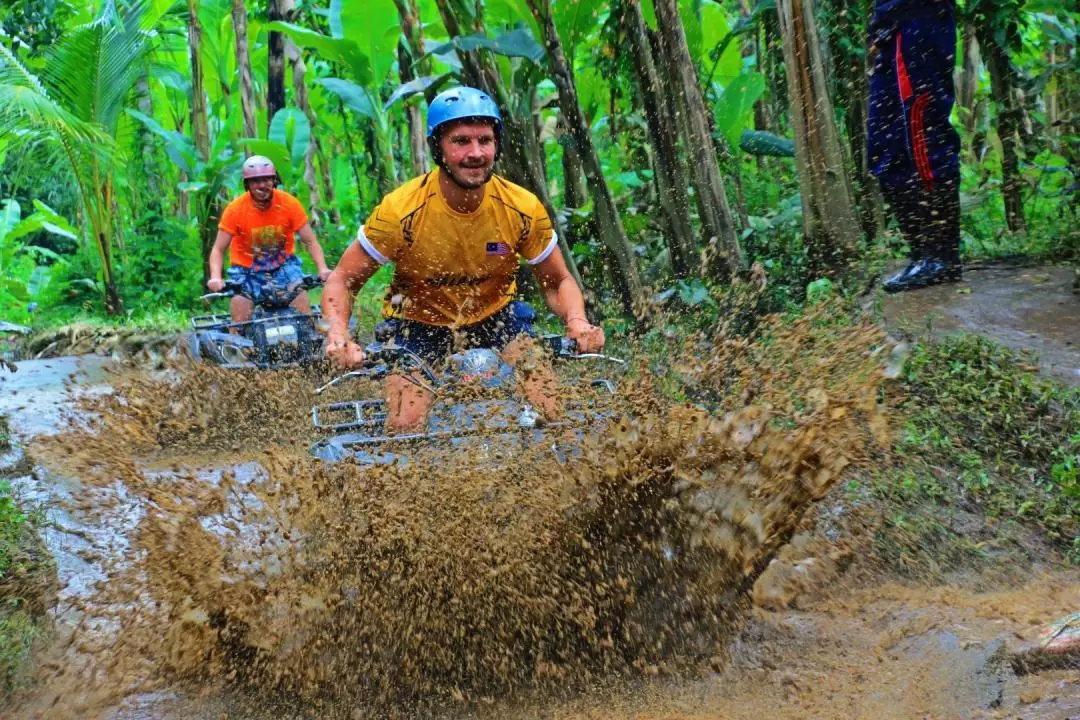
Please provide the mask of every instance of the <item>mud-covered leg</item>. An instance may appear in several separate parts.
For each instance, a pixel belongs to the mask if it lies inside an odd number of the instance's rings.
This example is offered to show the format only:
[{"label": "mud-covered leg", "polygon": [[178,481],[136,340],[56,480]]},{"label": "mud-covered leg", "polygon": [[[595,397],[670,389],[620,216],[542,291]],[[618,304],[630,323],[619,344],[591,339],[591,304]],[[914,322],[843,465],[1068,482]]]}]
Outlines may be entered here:
[{"label": "mud-covered leg", "polygon": [[309,298],[307,292],[302,292],[291,302],[291,307],[300,312],[310,315],[311,313],[311,307]]},{"label": "mud-covered leg", "polygon": [[387,431],[393,433],[412,432],[422,428],[435,398],[433,393],[425,389],[408,377],[396,374],[388,377],[385,384],[387,408]]},{"label": "mud-covered leg", "polygon": [[232,322],[236,323],[249,321],[253,312],[254,306],[253,302],[248,298],[238,295],[234,295],[230,300],[230,314]]},{"label": "mud-covered leg", "polygon": [[563,405],[560,395],[560,384],[549,362],[540,346],[531,338],[523,335],[510,342],[502,352],[503,359],[516,370],[520,389],[529,402],[539,411],[546,420],[553,420],[561,417],[563,413]]}]

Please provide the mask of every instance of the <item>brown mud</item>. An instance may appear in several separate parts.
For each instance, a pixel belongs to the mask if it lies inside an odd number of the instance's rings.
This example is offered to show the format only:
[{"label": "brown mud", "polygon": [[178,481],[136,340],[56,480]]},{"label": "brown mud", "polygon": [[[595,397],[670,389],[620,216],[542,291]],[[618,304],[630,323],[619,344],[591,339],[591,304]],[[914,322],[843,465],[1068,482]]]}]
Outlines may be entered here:
[{"label": "brown mud", "polygon": [[[918,291],[882,296],[880,308],[885,326],[894,337],[925,335],[928,329],[935,336],[962,331],[982,334],[1017,351],[1030,350],[1038,356],[1040,368],[1048,376],[1073,385],[1080,384],[1080,296],[1073,292],[1074,271],[1068,267],[1050,266],[1021,266],[1000,264],[976,266],[966,269],[962,283],[929,288]],[[875,301],[869,297],[865,303],[869,307]]]},{"label": "brown mud", "polygon": [[[312,378],[296,373],[251,373],[179,366],[154,374],[122,374],[111,378],[112,393],[81,393],[64,432],[34,442],[35,475],[26,487],[51,490],[61,534],[79,538],[77,562],[59,562],[66,585],[56,614],[67,623],[41,668],[39,684],[12,717],[346,717],[974,717],[1018,707],[1020,692],[1042,692],[1028,707],[1068,708],[1076,693],[1072,675],[1051,687],[1046,675],[1011,681],[1003,668],[1006,634],[1014,640],[1079,603],[1077,577],[1063,571],[989,598],[961,588],[924,590],[889,585],[864,571],[865,546],[838,543],[795,561],[787,577],[761,576],[807,521],[807,511],[850,476],[888,461],[889,421],[879,401],[890,350],[882,332],[868,323],[837,323],[833,307],[813,317],[764,321],[759,340],[695,338],[670,350],[664,367],[640,366],[623,380],[611,420],[564,462],[540,446],[495,459],[420,449],[405,466],[322,465],[308,457]],[[711,413],[672,399],[674,387],[705,400]]]}]

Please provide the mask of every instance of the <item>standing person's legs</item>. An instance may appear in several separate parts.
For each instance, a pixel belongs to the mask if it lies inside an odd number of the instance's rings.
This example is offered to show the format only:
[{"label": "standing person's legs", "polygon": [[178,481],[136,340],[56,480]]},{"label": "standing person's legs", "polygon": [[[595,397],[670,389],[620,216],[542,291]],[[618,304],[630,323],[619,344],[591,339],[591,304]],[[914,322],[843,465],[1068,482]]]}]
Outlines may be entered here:
[{"label": "standing person's legs", "polygon": [[884,195],[910,248],[910,262],[903,270],[887,279],[883,285],[886,292],[900,292],[960,280],[962,272],[959,249],[960,229],[959,187],[957,181],[946,181],[929,190],[914,182],[902,188],[883,188]]},{"label": "standing person's legs", "polygon": [[930,207],[932,213],[928,224],[930,228],[927,234],[930,249],[932,256],[951,266],[958,280],[962,269],[960,251],[960,202],[959,179],[939,184],[931,193],[934,197]]}]

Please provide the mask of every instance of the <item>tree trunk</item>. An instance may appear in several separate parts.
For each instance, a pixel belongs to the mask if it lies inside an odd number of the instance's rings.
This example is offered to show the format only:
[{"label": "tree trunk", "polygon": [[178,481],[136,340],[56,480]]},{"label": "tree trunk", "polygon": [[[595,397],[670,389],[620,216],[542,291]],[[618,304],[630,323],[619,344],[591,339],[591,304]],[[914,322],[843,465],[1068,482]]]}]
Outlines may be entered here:
[{"label": "tree trunk", "polygon": [[[1060,124],[1061,116],[1059,104],[1060,87],[1061,81],[1047,87],[1045,94],[1046,118],[1046,125],[1049,133],[1055,136],[1060,136]],[[1047,66],[1053,68],[1057,66],[1057,44],[1052,44],[1050,48],[1047,52]]]},{"label": "tree trunk", "polygon": [[[201,58],[201,27],[197,12],[197,0],[188,0],[189,18],[188,34],[192,84],[191,101],[191,121],[194,144],[202,162],[208,162],[210,158],[210,143],[206,97],[203,85],[203,78]],[[217,202],[216,198],[208,196],[195,201],[203,203],[207,210],[199,227],[203,265],[203,283],[209,278],[209,257],[216,233],[216,228],[211,226],[212,208]]]},{"label": "tree trunk", "polygon": [[860,227],[856,217],[854,200],[846,171],[832,103],[828,95],[826,72],[816,28],[812,0],[779,0],[778,7],[783,43],[789,102],[796,149],[796,163],[802,203],[804,236],[813,275],[844,275],[857,268],[848,266],[855,258],[860,239]]},{"label": "tree trunk", "polygon": [[247,11],[243,0],[233,0],[232,7],[232,17],[234,28],[236,65],[239,78],[240,96],[243,119],[244,137],[251,138],[258,137],[256,114],[256,105],[247,33]]},{"label": "tree trunk", "polygon": [[[430,168],[425,127],[419,107],[413,102],[409,101],[405,109],[407,118],[408,138],[413,176],[427,173]],[[399,71],[399,78],[402,85],[414,80],[416,76],[411,67],[411,57],[403,42],[398,44]]]},{"label": "tree trunk", "polygon": [[[404,42],[399,43],[398,52],[400,82],[404,84],[415,79],[418,72],[422,75],[430,74],[430,61],[424,59],[418,71],[413,69],[413,62],[424,56],[421,24],[415,0],[395,0],[398,11]],[[425,128],[419,107],[410,101],[406,109],[413,173],[419,175],[426,173],[430,170]]]},{"label": "tree trunk", "polygon": [[349,154],[350,165],[353,171],[356,191],[357,191],[358,202],[362,201],[360,195],[362,186],[355,145],[350,127],[352,120],[352,116],[346,112],[344,104],[339,97],[337,101],[339,115],[341,120],[344,134]]},{"label": "tree trunk", "polygon": [[[844,117],[851,162],[854,169],[854,186],[857,196],[860,223],[864,236],[875,237],[884,229],[884,208],[879,183],[869,171],[867,151],[867,131],[869,83],[866,53],[856,51],[858,47],[848,43],[832,42],[832,56],[836,85],[843,99],[840,103],[845,109]],[[831,14],[838,18],[837,25],[828,32],[831,39],[865,38],[867,24],[859,2],[851,0],[835,0]]]},{"label": "tree trunk", "polygon": [[975,106],[981,60],[980,50],[975,25],[969,21],[963,25],[963,60],[962,69],[957,87],[957,104],[966,110],[963,122],[968,134],[973,133],[976,119]]},{"label": "tree trunk", "polygon": [[716,244],[710,256],[710,272],[716,279],[727,280],[743,266],[743,259],[719,169],[717,152],[711,137],[709,117],[700,88],[695,67],[689,51],[676,0],[654,0],[654,7],[662,40],[668,50],[678,76],[679,86],[671,88],[671,92],[683,95],[686,104],[689,133],[686,139],[692,160],[691,165],[702,216],[702,223],[710,245]]},{"label": "tree trunk", "polygon": [[189,18],[188,35],[191,70],[191,117],[193,141],[203,163],[209,160],[210,146],[207,104],[203,81],[201,54],[201,27],[197,12],[198,0],[188,0]]},{"label": "tree trunk", "polygon": [[[498,102],[503,119],[502,158],[499,163],[499,171],[511,181],[528,189],[539,198],[557,229],[559,247],[576,282],[584,290],[584,284],[571,251],[572,230],[566,225],[560,223],[552,202],[541,160],[542,152],[531,116],[522,118],[515,113],[509,99],[509,95],[502,83],[500,75],[474,52],[459,52],[463,67],[463,74],[466,84],[482,89]],[[448,35],[452,39],[461,35],[461,25],[449,0],[435,0]]]},{"label": "tree trunk", "polygon": [[[138,131],[141,147],[141,158],[145,184],[145,191],[148,197],[152,198],[154,203],[162,207],[166,196],[162,194],[157,171],[154,166],[155,145],[153,132],[140,122]],[[136,83],[136,94],[139,111],[148,117],[153,117],[153,104],[148,79],[148,75],[144,72]]]},{"label": "tree trunk", "polygon": [[635,315],[643,309],[645,294],[631,245],[624,229],[610,190],[602,173],[600,162],[593,145],[589,127],[579,102],[572,74],[563,52],[560,39],[551,14],[550,0],[527,0],[535,19],[541,24],[554,83],[558,90],[561,113],[565,115],[582,162],[588,188],[593,199],[600,235],[618,270],[614,277],[625,312]]},{"label": "tree trunk", "polygon": [[[1001,46],[993,36],[993,28],[982,27],[979,39],[980,44],[986,55],[986,62],[991,80],[992,95],[998,106],[997,121],[997,132],[1003,148],[1002,167],[1002,190],[1007,225],[1010,231],[1020,233],[1026,230],[1023,208],[1022,188],[1023,184],[1019,167],[1020,128],[1022,111],[1017,100],[1015,89],[1015,75],[1006,49]],[[1014,23],[1006,31],[1006,37],[1014,36],[1017,30]]]},{"label": "tree trunk", "polygon": [[[285,36],[282,32],[271,31],[269,35],[268,50],[267,105],[267,123],[269,128],[275,113],[285,107]],[[288,21],[288,13],[286,9],[286,0],[269,0],[268,16],[269,22]]]},{"label": "tree trunk", "polygon": [[[318,224],[318,214],[323,208],[323,204],[315,164],[316,153],[321,153],[321,146],[317,131],[317,117],[310,105],[306,83],[306,67],[300,50],[290,39],[286,39],[286,54],[292,68],[294,98],[298,106],[308,120],[311,130],[310,139],[304,159],[304,179],[309,191],[309,211],[315,223]],[[333,207],[332,197],[327,199],[328,206]]]},{"label": "tree trunk", "polygon": [[644,103],[646,117],[656,158],[656,178],[659,200],[671,231],[666,239],[675,275],[681,278],[695,274],[698,269],[695,237],[689,214],[690,203],[687,191],[688,184],[683,164],[679,156],[675,127],[667,121],[667,113],[663,107],[664,93],[653,60],[645,23],[639,0],[629,0],[629,12],[625,14],[639,89]]}]

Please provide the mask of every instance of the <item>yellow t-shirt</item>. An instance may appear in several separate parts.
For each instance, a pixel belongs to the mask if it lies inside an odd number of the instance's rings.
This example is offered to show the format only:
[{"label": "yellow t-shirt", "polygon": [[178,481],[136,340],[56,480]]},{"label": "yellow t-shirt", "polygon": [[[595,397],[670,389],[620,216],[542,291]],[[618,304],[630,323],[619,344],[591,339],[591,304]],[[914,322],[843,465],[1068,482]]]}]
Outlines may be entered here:
[{"label": "yellow t-shirt", "polygon": [[[386,196],[358,232],[357,242],[378,263],[394,262],[394,274],[383,309],[384,317],[396,316],[432,325],[457,327],[483,321],[507,305],[516,294],[515,279],[520,257],[532,265],[544,261],[555,249],[557,240],[545,208],[534,194],[496,175],[487,183],[484,199],[476,212],[465,214],[450,209],[439,188],[439,169],[411,180]],[[397,295],[404,301],[397,313],[391,305],[390,298]]]}]

